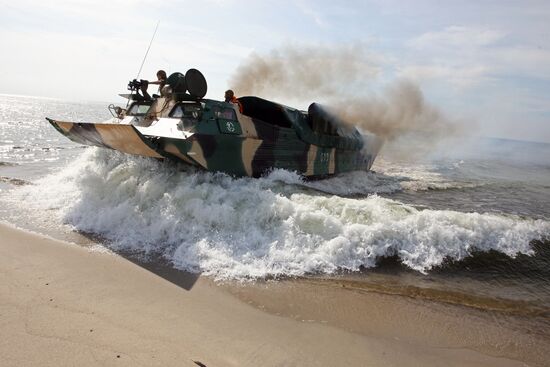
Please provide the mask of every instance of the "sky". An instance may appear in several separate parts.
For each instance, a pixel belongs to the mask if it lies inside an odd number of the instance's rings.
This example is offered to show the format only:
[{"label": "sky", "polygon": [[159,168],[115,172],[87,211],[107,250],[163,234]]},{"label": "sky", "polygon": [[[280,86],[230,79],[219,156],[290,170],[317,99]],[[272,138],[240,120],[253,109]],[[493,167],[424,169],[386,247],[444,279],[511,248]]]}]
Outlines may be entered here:
[{"label": "sky", "polygon": [[419,85],[427,101],[476,134],[515,139],[550,142],[550,1],[439,1],[431,0],[311,1],[303,0],[285,1],[204,0],[200,1],[149,0],[13,1],[0,0],[0,93],[39,96],[79,101],[122,101],[116,94],[125,92],[128,81],[136,77],[158,20],[160,25],[139,78],[153,80],[157,69],[165,69],[168,73],[196,68],[202,71],[208,82],[207,98],[222,99],[224,91],[229,88],[236,69],[253,54],[265,55],[283,47],[315,47],[338,50],[347,45],[358,45],[367,50],[378,67],[371,84],[373,93],[396,80],[409,80]]}]

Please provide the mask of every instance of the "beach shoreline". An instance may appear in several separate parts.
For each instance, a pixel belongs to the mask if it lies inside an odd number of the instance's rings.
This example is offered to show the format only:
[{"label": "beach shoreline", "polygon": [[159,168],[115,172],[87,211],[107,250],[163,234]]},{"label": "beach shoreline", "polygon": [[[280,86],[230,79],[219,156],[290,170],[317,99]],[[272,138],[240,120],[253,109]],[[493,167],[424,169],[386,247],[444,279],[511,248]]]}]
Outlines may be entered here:
[{"label": "beach shoreline", "polygon": [[[385,335],[380,329],[385,325],[375,325],[367,334],[335,326],[334,322],[311,321],[320,314],[312,313],[312,317],[295,318],[264,311],[250,299],[235,294],[244,289],[257,300],[267,295],[249,286],[219,285],[203,276],[190,279],[184,273],[161,276],[116,254],[101,253],[0,224],[0,266],[2,279],[0,287],[2,333],[0,347],[4,366],[38,365],[45,366],[75,365],[84,366],[106,365],[193,366],[197,361],[207,366],[272,366],[289,365],[312,366],[354,365],[463,366],[525,366],[523,362],[506,358],[492,356],[458,346],[433,346],[430,341],[400,339],[390,327]],[[283,291],[271,290],[266,294],[294,296],[292,292],[285,292],[282,282]],[[332,310],[343,318],[346,311]],[[327,316],[329,311],[320,309],[321,315]],[[306,313],[312,310],[304,303]]]}]

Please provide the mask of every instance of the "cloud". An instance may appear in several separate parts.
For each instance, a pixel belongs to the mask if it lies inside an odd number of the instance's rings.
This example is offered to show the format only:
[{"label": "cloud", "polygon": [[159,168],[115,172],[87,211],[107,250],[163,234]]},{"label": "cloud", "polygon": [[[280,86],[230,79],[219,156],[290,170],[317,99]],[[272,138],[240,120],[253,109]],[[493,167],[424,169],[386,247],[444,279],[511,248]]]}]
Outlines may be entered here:
[{"label": "cloud", "polygon": [[426,83],[433,80],[445,81],[459,90],[463,90],[475,87],[490,80],[490,69],[484,65],[451,65],[434,64],[430,65],[408,65],[397,68],[397,75],[401,77],[419,82]]},{"label": "cloud", "polygon": [[440,82],[448,83],[458,90],[473,88],[488,82],[492,83],[499,79],[512,77],[521,78],[541,78],[550,80],[550,50],[508,39],[508,34],[497,29],[492,28],[457,26],[449,26],[438,32],[426,32],[409,40],[405,43],[409,50],[407,62],[396,66],[397,72],[401,75],[419,81]]},{"label": "cloud", "polygon": [[505,33],[495,29],[474,27],[458,26],[457,25],[446,27],[443,31],[435,32],[428,32],[414,38],[407,42],[408,46],[420,50],[438,48],[476,48],[491,45],[505,37]]},{"label": "cloud", "polygon": [[297,2],[297,5],[303,14],[312,19],[319,27],[324,28],[328,28],[328,23],[319,11],[318,11],[313,7],[305,1],[302,0]]},{"label": "cloud", "polygon": [[524,46],[511,46],[507,47],[495,48],[479,56],[487,60],[487,63],[492,63],[495,70],[502,74],[525,76],[534,78],[550,80],[550,50],[536,47]]}]

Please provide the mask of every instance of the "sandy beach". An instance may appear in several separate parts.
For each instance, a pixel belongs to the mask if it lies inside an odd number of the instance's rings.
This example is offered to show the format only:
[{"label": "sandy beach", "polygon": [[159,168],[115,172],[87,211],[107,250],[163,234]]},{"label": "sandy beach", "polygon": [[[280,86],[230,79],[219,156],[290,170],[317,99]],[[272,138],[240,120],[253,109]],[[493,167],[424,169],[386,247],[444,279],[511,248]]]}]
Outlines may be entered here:
[{"label": "sandy beach", "polygon": [[[191,366],[201,364],[207,366],[439,366],[526,366],[523,362],[490,355],[458,346],[439,347],[429,337],[412,339],[407,336],[419,320],[401,318],[402,329],[395,323],[380,322],[391,309],[391,298],[385,299],[385,306],[375,296],[364,312],[375,312],[377,305],[382,308],[372,315],[370,329],[365,327],[366,317],[359,320],[360,329],[353,330],[353,311],[332,309],[335,303],[328,302],[313,312],[311,301],[303,303],[299,318],[283,314],[296,306],[286,301],[299,288],[287,289],[280,285],[266,295],[267,286],[220,286],[203,277],[193,277],[177,271],[160,272],[145,268],[118,255],[103,253],[29,233],[0,224],[0,320],[1,324],[0,351],[3,366],[177,366]],[[335,327],[347,319],[348,327]],[[269,303],[269,297],[277,298],[279,306],[273,300]],[[254,303],[263,298],[263,306]],[[430,319],[424,313],[422,322]],[[308,285],[304,289],[316,289]]]}]

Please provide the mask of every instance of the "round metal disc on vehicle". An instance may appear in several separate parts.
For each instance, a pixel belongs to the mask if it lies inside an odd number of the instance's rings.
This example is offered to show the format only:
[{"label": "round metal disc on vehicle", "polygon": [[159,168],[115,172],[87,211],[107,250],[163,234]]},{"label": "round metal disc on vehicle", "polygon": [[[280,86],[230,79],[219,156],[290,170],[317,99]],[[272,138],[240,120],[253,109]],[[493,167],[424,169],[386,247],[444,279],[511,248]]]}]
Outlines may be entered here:
[{"label": "round metal disc on vehicle", "polygon": [[199,70],[195,69],[189,69],[185,75],[185,81],[190,95],[196,98],[202,98],[206,95],[207,89],[207,83],[205,78]]},{"label": "round metal disc on vehicle", "polygon": [[167,79],[167,83],[172,89],[173,93],[185,93],[187,89],[186,79],[185,75],[179,72],[175,72],[170,75]]}]

